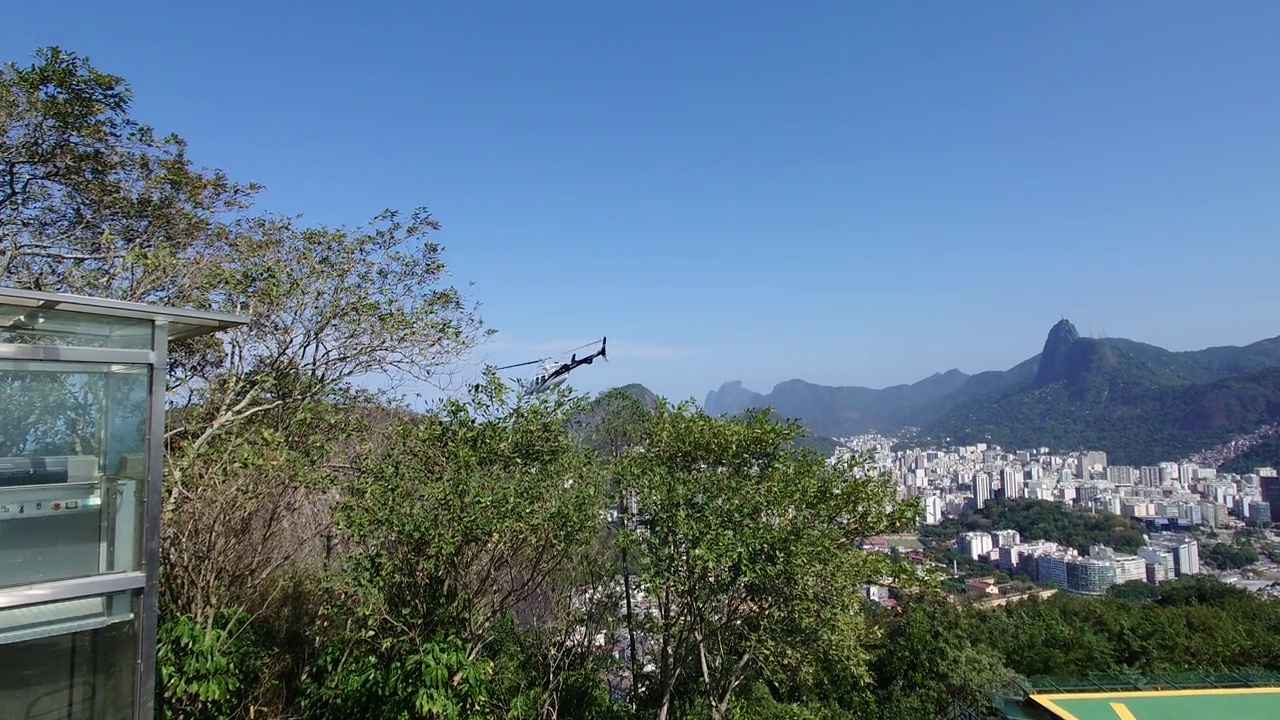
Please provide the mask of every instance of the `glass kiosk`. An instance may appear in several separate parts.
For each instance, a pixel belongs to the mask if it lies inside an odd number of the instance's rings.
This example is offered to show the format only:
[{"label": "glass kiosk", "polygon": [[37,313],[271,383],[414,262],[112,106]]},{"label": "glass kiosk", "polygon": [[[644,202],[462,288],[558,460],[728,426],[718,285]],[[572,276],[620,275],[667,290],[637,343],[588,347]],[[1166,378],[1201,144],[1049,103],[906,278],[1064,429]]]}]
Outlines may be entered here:
[{"label": "glass kiosk", "polygon": [[109,720],[153,717],[160,518],[167,349],[171,342],[242,325],[247,318],[90,298],[0,288],[0,718],[19,720]]}]

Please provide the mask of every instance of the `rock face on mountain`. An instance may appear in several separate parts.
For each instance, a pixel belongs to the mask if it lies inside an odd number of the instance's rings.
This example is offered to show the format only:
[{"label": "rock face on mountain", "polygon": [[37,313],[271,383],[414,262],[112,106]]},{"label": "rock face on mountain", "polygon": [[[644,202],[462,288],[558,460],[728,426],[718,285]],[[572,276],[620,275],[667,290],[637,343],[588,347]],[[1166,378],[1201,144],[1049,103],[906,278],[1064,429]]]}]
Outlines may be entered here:
[{"label": "rock face on mountain", "polygon": [[924,429],[919,441],[943,443],[993,442],[1016,447],[1049,446],[1063,451],[1086,447],[1106,450],[1116,463],[1143,463],[1180,458],[1280,418],[1280,336],[1242,347],[1218,347],[1178,353],[1132,340],[1085,338],[1065,318],[1051,328],[1040,353],[1008,370],[985,372],[970,376],[956,370],[931,376],[917,383],[880,389],[820,386],[798,380],[784,381],[763,397],[733,382],[708,395],[704,408],[713,414],[738,412],[749,407],[772,407],[778,415],[799,419],[817,434],[841,437],[868,431],[895,432],[908,425]]},{"label": "rock face on mountain", "polygon": [[778,384],[767,397],[745,389],[737,382],[727,384],[709,394],[703,405],[704,409],[711,414],[733,414],[749,408],[771,407],[780,416],[802,420],[813,432],[826,436],[847,436],[874,429],[888,431],[910,424],[921,414],[936,406],[970,380],[969,376],[955,369],[928,377],[914,384],[878,389],[859,387],[834,387],[818,385],[795,379]]},{"label": "rock face on mountain", "polygon": [[732,381],[724,383],[719,389],[709,393],[703,406],[706,411],[714,415],[732,415],[747,409],[763,406],[764,396],[744,388],[741,381]]},{"label": "rock face on mountain", "polygon": [[1034,383],[1035,387],[1044,387],[1065,379],[1072,375],[1079,375],[1083,373],[1083,365],[1087,362],[1088,346],[1078,342],[1081,338],[1075,327],[1064,318],[1052,327],[1046,340],[1040,356]]}]

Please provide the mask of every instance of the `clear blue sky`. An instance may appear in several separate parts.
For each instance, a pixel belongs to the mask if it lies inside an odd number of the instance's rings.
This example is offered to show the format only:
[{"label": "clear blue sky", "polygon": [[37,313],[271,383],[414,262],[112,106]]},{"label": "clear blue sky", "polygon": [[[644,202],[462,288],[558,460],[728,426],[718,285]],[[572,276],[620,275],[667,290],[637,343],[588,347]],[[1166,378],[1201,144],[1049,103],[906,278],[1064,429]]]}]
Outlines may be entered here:
[{"label": "clear blue sky", "polygon": [[457,281],[473,281],[487,321],[501,332],[488,359],[511,363],[607,334],[615,360],[574,375],[585,391],[634,380],[671,397],[701,396],[724,380],[738,379],[763,392],[784,379],[877,386],[910,381],[954,366],[969,372],[1008,367],[1036,352],[1050,326],[1065,314],[1081,329],[1184,349],[1247,342],[1280,333],[1280,42],[1280,4],[1266,0],[1218,2],[546,2],[91,2],[19,2],[5,9],[0,38],[5,58],[26,61],[36,46],[60,43],[135,85],[139,118],[189,139],[196,160],[268,186],[260,206],[321,222],[356,224],[384,208],[432,207]]}]

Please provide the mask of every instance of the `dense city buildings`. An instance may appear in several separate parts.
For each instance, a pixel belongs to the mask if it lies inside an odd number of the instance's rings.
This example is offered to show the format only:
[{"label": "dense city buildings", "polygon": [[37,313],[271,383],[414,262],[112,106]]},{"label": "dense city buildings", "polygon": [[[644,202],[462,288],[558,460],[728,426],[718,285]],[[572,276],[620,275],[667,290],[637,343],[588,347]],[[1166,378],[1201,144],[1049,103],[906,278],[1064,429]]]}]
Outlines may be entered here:
[{"label": "dense city buildings", "polygon": [[1107,512],[1143,523],[1145,544],[1130,555],[1096,544],[1086,553],[1038,538],[1023,538],[1014,529],[959,533],[954,546],[956,554],[1077,594],[1102,594],[1114,585],[1135,581],[1155,583],[1201,572],[1200,544],[1188,531],[1195,527],[1265,526],[1274,521],[1273,508],[1280,512],[1280,480],[1274,468],[1258,468],[1248,475],[1224,474],[1189,461],[1170,461],[1139,467],[1109,465],[1106,453],[1094,450],[1057,454],[1046,448],[1010,451],[984,444],[947,448],[892,450],[894,441],[874,434],[845,439],[840,452],[862,452],[898,483],[899,495],[920,497],[923,512],[920,522],[933,526],[967,511],[982,509],[994,498],[1025,498],[1057,502],[1086,511]]},{"label": "dense city buildings", "polygon": [[1238,520],[1250,524],[1267,524],[1280,520],[1280,478],[1274,468],[1257,468],[1252,474],[1225,474],[1189,461],[1167,461],[1144,467],[1110,466],[1105,452],[1093,450],[1057,454],[1046,448],[1010,451],[984,444],[938,449],[891,450],[895,440],[875,434],[844,439],[836,454],[851,452],[868,453],[879,469],[888,471],[898,484],[900,495],[921,497],[925,524],[936,524],[967,509],[980,509],[994,497],[1046,500],[1142,520],[1154,530],[1188,529],[1201,524],[1216,528]]},{"label": "dense city buildings", "polygon": [[[1087,555],[1080,555],[1077,550],[1046,541],[1021,542],[1014,531],[966,532],[957,537],[956,552],[962,555],[1067,591],[1085,594],[1103,594],[1113,585],[1134,581],[1158,582],[1200,572],[1199,546],[1197,540],[1185,534],[1163,533],[1148,536],[1150,544],[1139,549],[1136,554],[1124,554],[1102,545],[1093,545]],[[1005,542],[997,541],[997,534],[1010,539]]]}]

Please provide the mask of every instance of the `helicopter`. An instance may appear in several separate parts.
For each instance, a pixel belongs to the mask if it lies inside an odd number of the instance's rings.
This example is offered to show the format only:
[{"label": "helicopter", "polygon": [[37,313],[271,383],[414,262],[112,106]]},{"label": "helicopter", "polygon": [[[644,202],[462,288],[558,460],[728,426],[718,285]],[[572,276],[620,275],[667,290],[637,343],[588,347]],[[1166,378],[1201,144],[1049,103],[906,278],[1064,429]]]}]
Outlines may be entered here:
[{"label": "helicopter", "polygon": [[[545,358],[495,368],[499,371],[543,363],[539,373],[527,381],[516,381],[523,393],[531,395],[551,390],[563,384],[568,378],[569,373],[581,366],[591,364],[598,358],[607,362],[607,336],[598,342],[592,342],[570,351],[571,355],[568,362],[560,362]],[[597,350],[581,358],[576,355],[577,351],[592,347],[599,346]]]}]

